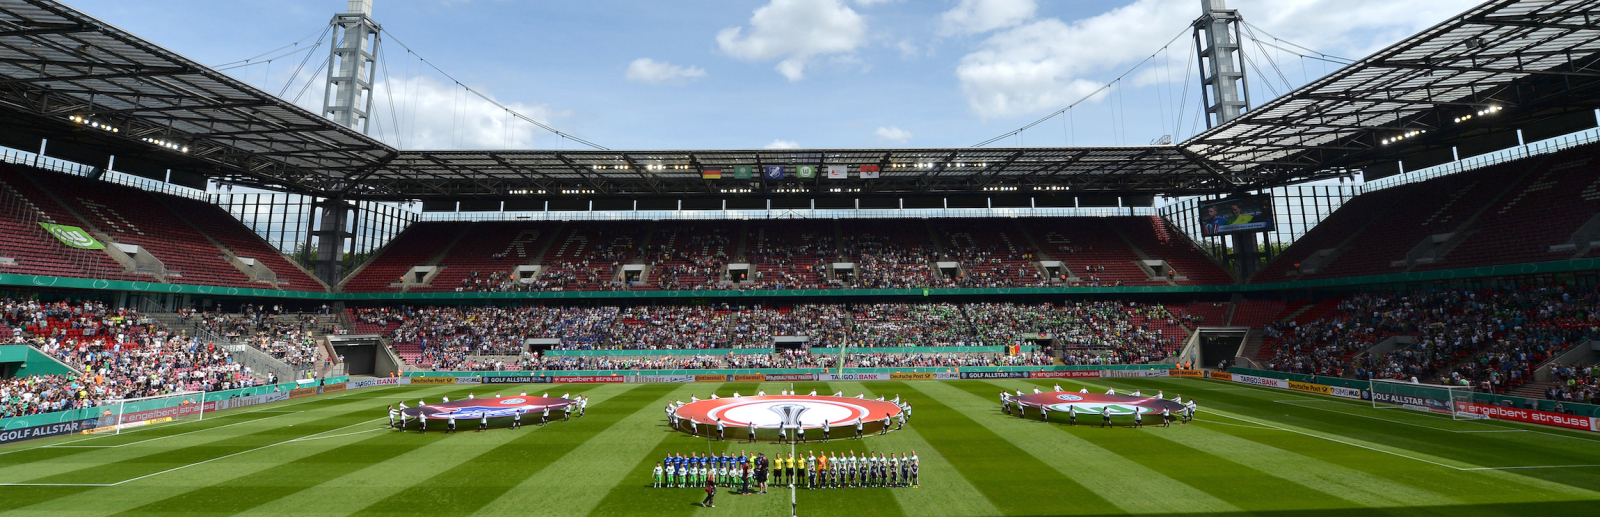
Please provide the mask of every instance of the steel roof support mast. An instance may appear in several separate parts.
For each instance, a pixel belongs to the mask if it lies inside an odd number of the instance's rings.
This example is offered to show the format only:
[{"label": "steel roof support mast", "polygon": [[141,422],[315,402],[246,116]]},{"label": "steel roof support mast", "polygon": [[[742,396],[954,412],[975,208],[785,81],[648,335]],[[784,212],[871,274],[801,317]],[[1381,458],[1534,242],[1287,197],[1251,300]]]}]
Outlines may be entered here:
[{"label": "steel roof support mast", "polygon": [[1192,24],[1198,59],[1199,73],[1208,129],[1220,125],[1240,116],[1249,107],[1249,94],[1242,61],[1240,27],[1242,19],[1236,10],[1226,8],[1224,0],[1201,0],[1202,15]]},{"label": "steel roof support mast", "polygon": [[332,22],[339,32],[335,44],[331,46],[324,98],[323,114],[334,122],[367,134],[373,101],[372,91],[376,72],[375,55],[380,42],[381,27],[371,18],[372,0],[348,0],[348,12],[334,15]]},{"label": "steel roof support mast", "polygon": [[[335,14],[331,22],[338,33],[330,51],[322,114],[337,124],[365,133],[369,132],[376,67],[375,57],[381,40],[381,27],[371,17],[373,0],[349,0],[347,13]],[[308,247],[317,253],[313,262],[313,272],[329,286],[337,286],[349,264],[345,257],[352,221],[356,214],[350,203],[342,199],[317,199],[312,210],[320,213],[309,222]]]},{"label": "steel roof support mast", "polygon": [[[1237,10],[1227,9],[1224,0],[1201,0],[1202,14],[1192,25],[1197,52],[1202,97],[1208,129],[1228,122],[1239,117],[1249,109],[1249,96],[1243,61],[1241,29],[1242,19]],[[1230,257],[1235,263],[1237,281],[1244,282],[1256,273],[1263,259],[1257,233],[1241,232],[1227,236],[1232,242]]]}]

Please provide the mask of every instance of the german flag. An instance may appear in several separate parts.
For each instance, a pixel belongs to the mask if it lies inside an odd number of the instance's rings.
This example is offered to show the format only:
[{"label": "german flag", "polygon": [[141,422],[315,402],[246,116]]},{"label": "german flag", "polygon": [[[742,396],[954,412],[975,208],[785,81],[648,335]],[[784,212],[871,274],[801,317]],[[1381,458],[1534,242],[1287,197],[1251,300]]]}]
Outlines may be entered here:
[{"label": "german flag", "polygon": [[707,169],[702,171],[702,179],[713,180],[720,180],[722,177],[722,171],[720,170]]}]

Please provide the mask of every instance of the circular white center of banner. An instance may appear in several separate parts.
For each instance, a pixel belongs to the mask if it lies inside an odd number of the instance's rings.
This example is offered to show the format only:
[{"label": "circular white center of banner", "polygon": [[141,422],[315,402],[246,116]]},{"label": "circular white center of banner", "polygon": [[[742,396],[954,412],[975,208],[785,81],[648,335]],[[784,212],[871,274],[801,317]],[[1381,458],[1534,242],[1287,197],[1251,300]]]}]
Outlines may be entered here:
[{"label": "circular white center of banner", "polygon": [[828,402],[810,401],[779,401],[758,401],[725,406],[711,411],[709,415],[713,419],[720,418],[729,425],[737,427],[747,426],[752,423],[760,427],[778,427],[783,421],[780,406],[801,406],[805,408],[798,419],[803,427],[819,427],[826,421],[832,426],[839,426],[845,423],[852,423],[857,419],[867,414],[867,410],[859,406]]}]

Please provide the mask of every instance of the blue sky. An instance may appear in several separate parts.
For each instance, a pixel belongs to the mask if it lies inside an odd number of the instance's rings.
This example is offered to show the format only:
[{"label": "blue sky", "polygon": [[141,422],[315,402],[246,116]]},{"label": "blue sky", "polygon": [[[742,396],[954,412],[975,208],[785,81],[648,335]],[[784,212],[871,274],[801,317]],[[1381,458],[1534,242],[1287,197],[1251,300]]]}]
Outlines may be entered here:
[{"label": "blue sky", "polygon": [[[465,84],[530,117],[612,149],[740,149],[792,146],[819,148],[968,146],[1021,126],[1082,98],[1154,53],[1156,57],[1104,93],[1079,105],[1072,112],[995,146],[1134,145],[1171,133],[1181,140],[1194,132],[1197,103],[1193,82],[1187,23],[1198,15],[1200,0],[1089,1],[1085,0],[709,0],[672,2],[460,0],[375,0],[374,18],[385,27],[389,86],[377,96],[381,139],[406,148],[571,148],[575,147],[470,96],[399,48],[399,40]],[[235,62],[293,42],[323,27],[346,0],[167,0],[159,3],[118,0],[66,0],[67,4],[207,65]],[[1475,5],[1465,0],[1235,0],[1228,3],[1263,32],[1339,57],[1358,58]],[[1264,76],[1251,77],[1257,102],[1314,78],[1334,67],[1268,48],[1283,77],[1254,49]],[[278,93],[304,53],[228,70],[241,79]],[[319,108],[318,84],[297,103]],[[308,68],[327,56],[323,45]],[[1181,34],[1178,42],[1162,53],[1163,44]]]}]

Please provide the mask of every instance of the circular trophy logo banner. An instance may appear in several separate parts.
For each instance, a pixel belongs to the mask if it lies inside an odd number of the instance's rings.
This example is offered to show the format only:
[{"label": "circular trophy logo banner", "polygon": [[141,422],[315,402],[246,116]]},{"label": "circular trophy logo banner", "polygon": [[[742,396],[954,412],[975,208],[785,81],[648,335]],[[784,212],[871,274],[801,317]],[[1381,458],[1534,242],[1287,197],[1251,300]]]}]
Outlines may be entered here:
[{"label": "circular trophy logo banner", "polygon": [[901,408],[893,402],[840,397],[794,395],[790,396],[755,396],[722,398],[696,401],[685,405],[677,410],[678,418],[704,424],[714,424],[719,420],[728,427],[745,428],[753,424],[759,428],[799,427],[805,429],[820,429],[825,422],[831,427],[853,426],[858,420],[869,423],[900,415]]}]

